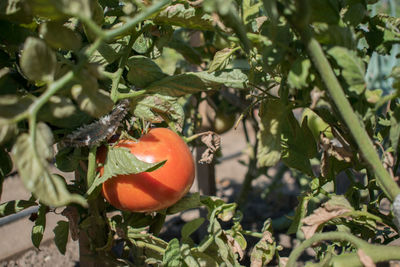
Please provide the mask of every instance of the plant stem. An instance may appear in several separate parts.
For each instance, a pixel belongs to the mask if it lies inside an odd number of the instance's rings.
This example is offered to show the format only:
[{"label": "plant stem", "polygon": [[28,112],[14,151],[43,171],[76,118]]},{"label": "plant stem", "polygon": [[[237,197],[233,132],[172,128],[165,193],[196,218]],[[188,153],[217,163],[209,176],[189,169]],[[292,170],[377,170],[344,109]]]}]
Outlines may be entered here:
[{"label": "plant stem", "polygon": [[138,35],[135,33],[130,36],[130,37],[128,45],[125,48],[125,50],[120,60],[119,64],[118,69],[115,73],[112,81],[111,96],[110,96],[113,101],[116,102],[118,97],[118,87],[122,75],[133,45]]},{"label": "plant stem", "polygon": [[112,39],[120,35],[123,35],[128,32],[139,23],[141,22],[150,16],[158,12],[165,6],[171,3],[173,1],[171,0],[162,0],[157,2],[140,13],[130,20],[127,21],[123,26],[107,31],[105,36],[105,40],[107,41]]},{"label": "plant stem", "polygon": [[87,183],[87,188],[90,188],[95,178],[96,174],[96,156],[97,146],[94,146],[90,148],[90,149],[88,157],[88,163],[87,178],[86,185]]},{"label": "plant stem", "polygon": [[367,242],[347,233],[343,232],[329,232],[327,233],[323,233],[315,234],[310,238],[306,240],[293,250],[290,255],[286,267],[292,267],[296,266],[296,260],[300,257],[304,250],[316,243],[324,241],[346,241],[351,243],[358,248],[364,248],[369,245]]},{"label": "plant stem", "polygon": [[153,251],[157,252],[162,255],[165,253],[165,249],[161,248],[161,247],[148,243],[141,241],[135,240],[134,243],[136,246],[141,248],[153,250]]},{"label": "plant stem", "polygon": [[375,175],[379,184],[386,195],[392,202],[399,193],[400,195],[400,189],[392,178],[383,166],[370,138],[367,133],[362,124],[353,110],[343,91],[343,90],[332,69],[329,62],[325,56],[320,44],[311,35],[310,29],[306,28],[300,32],[301,37],[306,47],[308,53],[311,59],[325,84],[330,95],[356,142],[364,158],[371,170]]}]

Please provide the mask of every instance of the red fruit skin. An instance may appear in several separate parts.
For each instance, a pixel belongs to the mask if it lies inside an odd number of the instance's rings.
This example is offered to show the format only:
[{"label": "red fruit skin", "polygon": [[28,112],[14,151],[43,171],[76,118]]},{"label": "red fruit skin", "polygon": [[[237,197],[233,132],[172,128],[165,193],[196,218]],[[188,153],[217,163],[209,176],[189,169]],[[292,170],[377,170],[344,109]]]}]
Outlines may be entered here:
[{"label": "red fruit skin", "polygon": [[[188,147],[181,137],[172,131],[166,128],[153,128],[136,142],[132,140],[120,140],[115,147],[126,147],[139,159],[148,163],[153,163],[167,160],[164,165],[155,171],[126,175],[120,175],[110,178],[103,184],[102,189],[103,195],[108,202],[115,207],[121,210],[136,212],[150,212],[164,209],[174,204],[188,192],[193,183],[195,175],[195,166],[193,157]],[[99,150],[97,158],[99,162],[105,162],[106,150]],[[103,168],[100,168],[100,174],[103,175]]]}]

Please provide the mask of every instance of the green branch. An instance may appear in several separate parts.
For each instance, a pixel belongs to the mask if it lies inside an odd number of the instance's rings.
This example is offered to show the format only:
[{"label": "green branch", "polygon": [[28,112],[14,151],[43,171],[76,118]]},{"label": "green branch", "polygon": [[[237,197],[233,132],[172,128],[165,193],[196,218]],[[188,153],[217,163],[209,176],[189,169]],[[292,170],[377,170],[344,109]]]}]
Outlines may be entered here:
[{"label": "green branch", "polygon": [[[395,246],[372,245],[363,240],[344,232],[330,232],[324,233],[316,234],[302,243],[291,252],[288,262],[286,266],[288,267],[292,267],[296,266],[296,261],[307,248],[312,246],[314,243],[318,243],[324,241],[346,241],[354,245],[357,249],[361,249],[375,262],[379,262],[391,260],[396,260],[400,259],[400,248]],[[357,254],[353,253],[346,253],[336,257],[332,259],[336,263],[340,261],[344,264],[339,266],[362,266],[362,265]]]},{"label": "green branch", "polygon": [[400,189],[392,178],[383,166],[370,138],[367,133],[364,127],[353,110],[344,92],[331,67],[329,62],[325,56],[320,44],[312,37],[310,29],[307,28],[300,31],[300,35],[306,47],[308,53],[312,61],[320,75],[333,101],[355,140],[359,148],[364,159],[373,173],[374,173],[380,186],[388,198],[393,201],[398,194],[400,194]]}]

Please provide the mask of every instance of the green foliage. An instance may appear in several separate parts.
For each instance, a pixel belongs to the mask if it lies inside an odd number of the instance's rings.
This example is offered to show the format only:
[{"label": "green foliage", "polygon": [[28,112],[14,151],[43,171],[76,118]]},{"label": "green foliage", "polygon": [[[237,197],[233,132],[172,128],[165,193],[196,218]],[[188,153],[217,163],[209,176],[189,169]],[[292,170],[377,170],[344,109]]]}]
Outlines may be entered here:
[{"label": "green foliage", "polygon": [[[215,111],[221,110],[244,121],[246,141],[252,148],[243,164],[249,168],[238,203],[241,210],[252,181],[280,163],[291,172],[301,190],[288,232],[306,240],[292,252],[287,266],[292,266],[300,250],[324,240],[333,241],[314,246],[321,264],[342,264],[347,257],[358,264],[359,258],[355,251],[361,249],[375,262],[381,259],[398,259],[398,254],[384,246],[398,236],[398,230],[392,221],[397,212],[383,213],[380,206],[382,199],[394,200],[400,191],[395,181],[399,165],[400,109],[397,100],[399,92],[399,68],[394,68],[391,74],[379,72],[373,88],[367,81],[377,53],[395,58],[399,38],[400,19],[381,12],[385,7],[375,1],[347,0],[269,0],[139,1],[97,0],[52,1],[36,0],[7,0],[0,2],[0,172],[0,193],[5,178],[15,166],[25,186],[34,196],[29,200],[15,200],[0,204],[0,218],[39,204],[39,211],[32,230],[32,243],[39,248],[46,225],[46,213],[57,207],[76,208],[76,214],[66,213],[69,221],[60,221],[54,230],[55,242],[61,253],[65,253],[69,230],[73,234],[79,230],[89,234],[93,255],[117,265],[188,266],[241,266],[245,257],[253,266],[280,265],[280,247],[273,234],[274,220],[266,219],[263,227],[254,231],[245,230],[241,224],[243,216],[236,203],[227,203],[219,198],[189,194],[167,209],[153,214],[131,213],[105,206],[99,191],[101,184],[115,175],[148,172],[162,167],[165,162],[149,163],[141,161],[124,148],[117,148],[112,145],[120,136],[138,138],[149,127],[170,127],[191,141],[208,125],[201,125],[201,116],[207,117],[212,126],[216,116],[198,113],[199,103],[206,103]],[[104,163],[95,162],[96,147],[62,147],[61,143],[72,132],[80,131],[95,120],[98,132],[90,134],[109,136],[101,145],[109,150]],[[181,235],[167,242],[155,236],[162,227],[165,216],[199,208],[207,210],[207,218],[195,218],[182,226]],[[340,185],[336,176],[343,172],[350,182],[343,195],[337,195]],[[60,171],[75,172],[75,179],[67,182],[65,178],[52,172],[53,162]],[[267,191],[271,193],[284,174],[279,171]],[[118,241],[122,246],[122,253],[117,256],[110,252]],[[115,110],[121,100],[131,105],[125,110]],[[259,238],[250,245],[247,235]],[[205,233],[199,241],[193,237],[200,232]],[[124,115],[122,119],[113,117],[117,111]],[[380,11],[372,16],[371,9]]]},{"label": "green foliage", "polygon": [[149,172],[157,169],[161,167],[167,160],[161,162],[153,163],[149,163],[139,160],[137,157],[130,153],[129,149],[122,147],[108,147],[107,157],[104,163],[104,172],[101,178],[96,179],[88,190],[88,194],[91,194],[96,188],[107,180],[117,175],[131,174],[145,172]]}]

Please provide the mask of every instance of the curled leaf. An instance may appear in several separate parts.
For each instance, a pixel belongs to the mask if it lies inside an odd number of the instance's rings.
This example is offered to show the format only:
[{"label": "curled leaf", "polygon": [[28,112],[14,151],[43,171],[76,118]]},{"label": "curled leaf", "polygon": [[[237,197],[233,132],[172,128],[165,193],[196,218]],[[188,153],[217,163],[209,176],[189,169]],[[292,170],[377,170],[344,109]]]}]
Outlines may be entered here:
[{"label": "curled leaf", "polygon": [[333,196],[332,199],[325,203],[319,208],[315,210],[312,214],[304,218],[302,221],[305,225],[301,228],[306,238],[307,239],[314,235],[317,230],[319,226],[327,222],[332,219],[337,217],[352,210],[350,203],[342,196]]},{"label": "curled leaf", "polygon": [[206,132],[206,134],[201,137],[201,141],[207,146],[207,148],[203,153],[200,160],[199,159],[199,163],[205,163],[210,164],[212,161],[214,157],[215,152],[219,149],[221,144],[221,140],[219,135],[213,132],[209,131],[210,132]]}]

